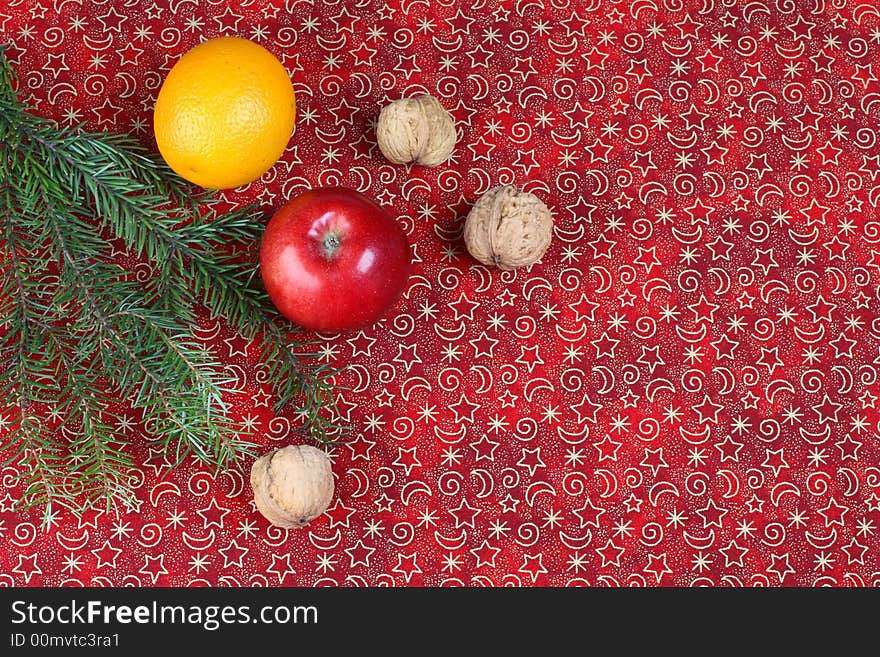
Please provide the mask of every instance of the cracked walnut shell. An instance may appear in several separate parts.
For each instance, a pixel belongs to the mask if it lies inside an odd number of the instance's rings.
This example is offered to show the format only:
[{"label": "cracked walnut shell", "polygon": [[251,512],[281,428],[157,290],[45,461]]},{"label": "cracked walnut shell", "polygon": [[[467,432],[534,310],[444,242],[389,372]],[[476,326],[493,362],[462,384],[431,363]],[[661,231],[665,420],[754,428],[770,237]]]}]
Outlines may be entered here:
[{"label": "cracked walnut shell", "polygon": [[292,445],[274,450],[256,460],[252,466],[250,479],[257,510],[273,525],[287,529],[301,527],[319,516],[327,509],[334,493],[334,481],[329,458],[323,451],[308,445]]},{"label": "cracked walnut shell", "polygon": [[434,96],[425,94],[394,101],[384,107],[379,114],[376,131],[377,143],[384,156],[392,162],[399,164],[413,163],[430,167],[440,165],[448,159],[454,148],[457,136],[453,118]]},{"label": "cracked walnut shell", "polygon": [[540,260],[549,247],[552,235],[553,221],[550,211],[540,199],[531,193],[518,190],[514,185],[503,185],[492,188],[482,195],[470,210],[464,226],[464,240],[470,254],[481,263],[507,270],[528,266]]}]

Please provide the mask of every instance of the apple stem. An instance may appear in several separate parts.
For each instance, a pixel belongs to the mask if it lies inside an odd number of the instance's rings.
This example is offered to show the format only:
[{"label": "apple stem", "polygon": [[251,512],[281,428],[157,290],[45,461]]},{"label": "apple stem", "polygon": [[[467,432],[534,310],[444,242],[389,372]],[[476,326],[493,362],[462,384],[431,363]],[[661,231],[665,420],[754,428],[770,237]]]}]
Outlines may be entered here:
[{"label": "apple stem", "polygon": [[323,239],[323,248],[326,256],[330,259],[334,258],[341,244],[341,241],[339,237],[336,233],[328,233]]}]

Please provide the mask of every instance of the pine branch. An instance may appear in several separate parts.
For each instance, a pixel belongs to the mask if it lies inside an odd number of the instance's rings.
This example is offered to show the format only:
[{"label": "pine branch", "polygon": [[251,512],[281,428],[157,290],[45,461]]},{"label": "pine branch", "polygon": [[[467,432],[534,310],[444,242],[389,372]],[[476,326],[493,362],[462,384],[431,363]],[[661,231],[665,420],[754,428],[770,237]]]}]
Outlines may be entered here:
[{"label": "pine branch", "polygon": [[[160,437],[167,452],[177,463],[190,454],[216,468],[228,467],[254,448],[224,402],[234,381],[203,345],[193,338],[199,303],[248,340],[259,342],[277,398],[276,410],[294,404],[312,439],[330,442],[346,430],[337,424],[332,370],[315,362],[307,343],[292,341],[261,287],[254,256],[263,226],[252,207],[218,214],[215,200],[181,180],[161,160],[128,136],[64,128],[31,112],[16,99],[13,74],[0,49],[0,197],[4,239],[0,243],[4,276],[0,304],[0,405],[16,410],[17,417],[1,449],[22,465],[25,504],[43,504],[50,519],[53,502],[73,508],[103,500],[110,504],[130,500],[130,458],[112,429],[114,391],[142,413],[145,428]],[[153,267],[153,277],[144,285],[116,264],[110,236],[121,241],[130,253]],[[63,418],[69,438],[62,438],[40,418],[48,403]]]}]

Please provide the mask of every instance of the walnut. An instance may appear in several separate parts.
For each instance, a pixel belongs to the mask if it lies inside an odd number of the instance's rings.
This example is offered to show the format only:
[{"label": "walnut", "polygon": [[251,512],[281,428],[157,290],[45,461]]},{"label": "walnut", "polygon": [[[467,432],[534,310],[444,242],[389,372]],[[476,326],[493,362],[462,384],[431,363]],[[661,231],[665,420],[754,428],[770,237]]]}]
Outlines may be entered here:
[{"label": "walnut", "polygon": [[542,201],[531,193],[519,190],[511,184],[492,188],[482,195],[470,210],[464,226],[464,239],[469,253],[481,263],[507,270],[530,265],[538,261],[548,249],[552,235],[553,221],[550,211]]},{"label": "walnut", "polygon": [[383,108],[379,115],[376,132],[378,145],[384,156],[392,162],[399,164],[413,163],[429,167],[440,165],[448,159],[454,148],[457,136],[453,118],[434,96],[424,94],[394,101]]},{"label": "walnut", "polygon": [[252,466],[250,479],[257,510],[273,525],[283,528],[301,527],[322,514],[330,503],[334,490],[334,481],[329,458],[323,451],[308,445],[293,445],[274,450],[256,460]]}]

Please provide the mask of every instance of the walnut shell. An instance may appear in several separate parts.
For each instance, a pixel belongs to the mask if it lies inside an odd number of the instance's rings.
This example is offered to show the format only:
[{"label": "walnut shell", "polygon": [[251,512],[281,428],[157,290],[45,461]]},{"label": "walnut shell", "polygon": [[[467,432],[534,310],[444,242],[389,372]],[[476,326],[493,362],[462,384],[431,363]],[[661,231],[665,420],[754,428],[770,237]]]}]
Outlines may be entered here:
[{"label": "walnut shell", "polygon": [[399,164],[413,163],[429,167],[440,165],[448,159],[454,148],[457,136],[453,118],[443,107],[435,97],[426,94],[394,101],[384,107],[379,114],[376,132],[378,146],[385,157],[392,162]]},{"label": "walnut shell", "polygon": [[548,249],[552,238],[553,219],[549,210],[539,198],[529,192],[521,191],[511,184],[492,188],[482,195],[470,210],[464,226],[464,240],[470,254],[481,263],[507,270],[530,265],[538,261]]},{"label": "walnut shell", "polygon": [[327,508],[333,496],[334,482],[330,460],[323,451],[308,445],[293,445],[276,449],[257,459],[252,466],[250,480],[257,510],[273,525],[286,529],[301,527],[322,514]]}]

